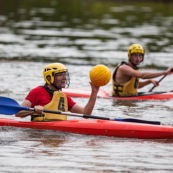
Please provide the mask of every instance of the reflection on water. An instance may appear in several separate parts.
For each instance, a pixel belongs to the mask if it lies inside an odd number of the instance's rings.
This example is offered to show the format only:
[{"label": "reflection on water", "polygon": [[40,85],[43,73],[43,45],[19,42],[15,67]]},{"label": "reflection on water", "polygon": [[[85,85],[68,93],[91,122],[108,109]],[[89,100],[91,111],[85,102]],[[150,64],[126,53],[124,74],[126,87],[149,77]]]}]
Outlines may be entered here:
[{"label": "reflection on water", "polygon": [[137,105],[136,106],[136,101],[125,101],[121,100],[117,101],[118,100],[113,100],[112,102],[112,106],[123,106],[132,107],[136,107]]}]

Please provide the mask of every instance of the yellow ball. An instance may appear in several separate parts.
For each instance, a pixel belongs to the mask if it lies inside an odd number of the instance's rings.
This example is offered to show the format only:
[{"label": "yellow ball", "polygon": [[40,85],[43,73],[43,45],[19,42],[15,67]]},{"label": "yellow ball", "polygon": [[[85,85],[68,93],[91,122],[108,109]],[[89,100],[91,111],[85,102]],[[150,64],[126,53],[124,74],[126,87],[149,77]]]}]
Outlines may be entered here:
[{"label": "yellow ball", "polygon": [[109,82],[111,78],[111,73],[110,69],[107,66],[101,64],[94,66],[90,71],[90,79],[92,83],[96,86],[103,86],[109,83]]}]

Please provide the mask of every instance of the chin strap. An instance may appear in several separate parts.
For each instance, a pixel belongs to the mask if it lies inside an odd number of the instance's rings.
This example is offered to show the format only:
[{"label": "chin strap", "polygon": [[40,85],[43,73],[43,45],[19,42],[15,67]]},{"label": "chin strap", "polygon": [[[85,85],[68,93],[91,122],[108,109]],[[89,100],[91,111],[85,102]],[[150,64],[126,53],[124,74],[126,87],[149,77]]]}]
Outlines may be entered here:
[{"label": "chin strap", "polygon": [[59,91],[63,90],[62,89],[61,87],[61,89],[57,87],[55,86],[57,85],[51,84],[52,85]]}]

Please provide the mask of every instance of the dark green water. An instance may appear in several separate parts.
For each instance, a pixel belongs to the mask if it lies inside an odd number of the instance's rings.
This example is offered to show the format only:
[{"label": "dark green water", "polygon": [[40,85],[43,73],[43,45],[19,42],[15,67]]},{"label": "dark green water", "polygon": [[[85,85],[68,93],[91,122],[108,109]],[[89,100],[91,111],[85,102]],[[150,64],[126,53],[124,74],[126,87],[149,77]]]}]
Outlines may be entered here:
[{"label": "dark green water", "polygon": [[145,48],[146,52],[145,61],[143,66],[167,67],[172,63],[173,49],[172,45],[173,41],[173,3],[168,1],[157,1],[157,3],[154,1],[114,1],[106,0],[104,1],[94,0],[24,0],[1,0],[0,5],[0,60],[15,60],[51,62],[57,61],[69,64],[80,64],[87,65],[102,63],[112,66],[127,58],[127,50],[129,45],[133,43],[141,43]]}]

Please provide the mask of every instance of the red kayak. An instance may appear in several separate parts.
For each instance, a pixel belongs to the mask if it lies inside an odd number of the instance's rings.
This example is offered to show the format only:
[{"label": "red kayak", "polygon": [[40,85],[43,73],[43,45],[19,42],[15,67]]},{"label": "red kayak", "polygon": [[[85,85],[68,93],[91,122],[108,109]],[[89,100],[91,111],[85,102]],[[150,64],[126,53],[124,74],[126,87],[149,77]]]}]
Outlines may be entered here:
[{"label": "red kayak", "polygon": [[117,121],[103,120],[92,120],[88,119],[78,120],[56,121],[52,122],[26,122],[9,119],[1,118],[0,121],[0,126],[10,126],[23,128],[27,128],[43,130],[50,130],[80,134],[86,135],[105,136],[123,138],[128,138],[149,139],[173,139],[173,127],[169,126],[157,125],[144,124],[136,123],[121,122]]},{"label": "red kayak", "polygon": [[[139,100],[143,101],[148,100],[164,100],[173,99],[173,91],[165,92],[142,92],[138,94],[140,95],[135,96],[119,97],[112,97],[110,93],[103,90],[100,90],[98,94],[98,97],[103,98],[110,98],[114,100]],[[75,89],[63,89],[63,92],[72,97],[76,97],[89,98],[91,94],[91,93],[92,92],[83,90]]]}]

